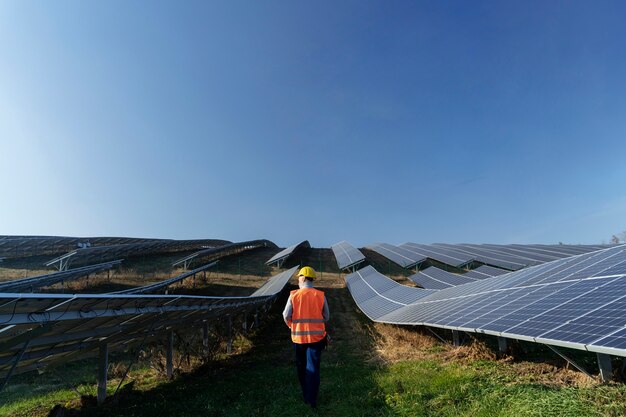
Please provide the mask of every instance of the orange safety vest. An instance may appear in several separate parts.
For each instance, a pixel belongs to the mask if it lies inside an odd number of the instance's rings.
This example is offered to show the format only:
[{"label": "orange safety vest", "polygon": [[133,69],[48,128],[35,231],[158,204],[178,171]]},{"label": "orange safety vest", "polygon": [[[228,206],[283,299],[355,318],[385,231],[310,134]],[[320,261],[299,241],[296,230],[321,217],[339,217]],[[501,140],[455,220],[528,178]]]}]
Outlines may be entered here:
[{"label": "orange safety vest", "polygon": [[292,303],[291,336],[294,343],[302,344],[307,343],[314,343],[323,340],[326,335],[325,326],[322,313],[325,299],[322,291],[312,288],[304,288],[291,291],[290,298]]}]

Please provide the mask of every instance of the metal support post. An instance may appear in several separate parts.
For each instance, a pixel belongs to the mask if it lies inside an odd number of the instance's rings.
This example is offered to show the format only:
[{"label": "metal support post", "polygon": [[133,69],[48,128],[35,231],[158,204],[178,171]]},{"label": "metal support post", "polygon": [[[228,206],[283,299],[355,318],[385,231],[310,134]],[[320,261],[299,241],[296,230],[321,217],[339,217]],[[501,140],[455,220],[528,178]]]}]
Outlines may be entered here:
[{"label": "metal support post", "polygon": [[611,380],[613,375],[612,368],[611,359],[610,355],[599,353],[597,353],[597,357],[600,374],[601,378],[603,382],[607,382]]},{"label": "metal support post", "polygon": [[166,374],[167,378],[172,378],[173,374],[173,350],[174,334],[173,330],[169,329],[168,334],[167,348],[166,357]]},{"label": "metal support post", "polygon": [[456,330],[452,330],[453,344],[453,345],[457,347],[461,345],[460,339],[460,335],[459,331]]},{"label": "metal support post", "polygon": [[248,330],[248,325],[247,321],[248,315],[249,314],[245,313],[243,315],[243,322],[242,326],[243,328],[244,334],[247,334]]},{"label": "metal support post", "polygon": [[507,338],[503,337],[498,337],[498,342],[499,352],[504,353],[507,351],[508,344],[507,342]]},{"label": "metal support post", "polygon": [[99,345],[99,353],[98,376],[97,399],[97,404],[100,405],[104,403],[106,396],[107,381],[108,361],[108,346],[107,342],[102,341]]},{"label": "metal support post", "polygon": [[24,344],[21,350],[18,354],[11,368],[7,374],[5,378],[0,385],[0,392],[5,387],[14,371],[24,354],[31,340],[27,340]]},{"label": "metal support post", "polygon": [[258,309],[259,308],[255,309],[254,320],[254,325],[257,330],[259,326],[259,314]]},{"label": "metal support post", "polygon": [[209,344],[209,333],[208,324],[209,323],[205,322],[203,324],[203,346],[206,348],[208,348]]},{"label": "metal support post", "polygon": [[232,336],[232,316],[228,315],[228,335],[227,350],[227,354],[231,354],[232,352],[233,337]]}]

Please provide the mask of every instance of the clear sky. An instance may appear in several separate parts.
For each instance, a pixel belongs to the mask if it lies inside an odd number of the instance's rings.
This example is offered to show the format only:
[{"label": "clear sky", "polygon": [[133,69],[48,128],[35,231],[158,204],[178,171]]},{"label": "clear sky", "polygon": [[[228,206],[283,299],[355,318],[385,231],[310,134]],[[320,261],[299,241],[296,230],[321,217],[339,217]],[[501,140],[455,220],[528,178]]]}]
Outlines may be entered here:
[{"label": "clear sky", "polygon": [[96,235],[175,238],[221,238],[234,241],[267,238],[284,247],[308,239],[314,247],[325,247],[344,239],[359,247],[375,242],[601,243],[626,228],[626,6],[625,2],[559,1],[288,1],[9,1],[0,1],[0,234]]}]

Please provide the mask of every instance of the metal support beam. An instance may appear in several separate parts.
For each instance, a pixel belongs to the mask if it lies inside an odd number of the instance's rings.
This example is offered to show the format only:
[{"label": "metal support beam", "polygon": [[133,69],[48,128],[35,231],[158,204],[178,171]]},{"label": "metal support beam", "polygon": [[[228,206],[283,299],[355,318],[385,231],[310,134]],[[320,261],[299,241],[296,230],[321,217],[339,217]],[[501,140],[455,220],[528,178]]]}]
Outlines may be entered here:
[{"label": "metal support beam", "polygon": [[453,345],[457,347],[461,345],[460,336],[460,335],[459,331],[455,330],[452,330]]},{"label": "metal support beam", "polygon": [[593,376],[588,373],[583,367],[579,365],[574,361],[573,360],[562,353],[553,346],[549,345],[544,345],[546,346],[573,366],[575,367],[590,378],[593,379]]},{"label": "metal support beam", "polygon": [[438,339],[442,342],[446,344],[449,343],[445,340],[439,335],[429,327],[426,327],[426,331],[427,330],[431,333]]},{"label": "metal support beam", "polygon": [[499,352],[504,353],[506,352],[508,347],[508,343],[507,338],[503,337],[498,337],[498,342]]},{"label": "metal support beam", "polygon": [[611,360],[610,355],[599,353],[597,353],[597,359],[601,378],[603,382],[608,382],[612,379],[613,375]]},{"label": "metal support beam", "polygon": [[167,378],[172,378],[173,374],[173,351],[174,333],[172,329],[170,329],[167,334],[168,336],[167,344],[166,359],[166,374]]},{"label": "metal support beam", "polygon": [[229,315],[227,316],[228,330],[227,353],[227,354],[231,354],[232,352],[233,339],[232,330],[232,317],[233,316]]},{"label": "metal support beam", "polygon": [[97,404],[100,405],[104,403],[106,396],[107,381],[108,361],[108,346],[107,342],[100,342],[99,347],[98,379],[97,396]]}]

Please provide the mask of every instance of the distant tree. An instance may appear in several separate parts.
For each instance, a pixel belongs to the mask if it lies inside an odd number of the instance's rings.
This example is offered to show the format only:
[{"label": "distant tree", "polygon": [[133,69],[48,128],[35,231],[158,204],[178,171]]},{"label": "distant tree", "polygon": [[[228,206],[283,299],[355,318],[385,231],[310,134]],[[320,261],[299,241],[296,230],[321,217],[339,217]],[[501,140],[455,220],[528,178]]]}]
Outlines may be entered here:
[{"label": "distant tree", "polygon": [[620,233],[612,235],[610,242],[612,244],[626,243],[626,231],[625,231],[620,232]]}]

